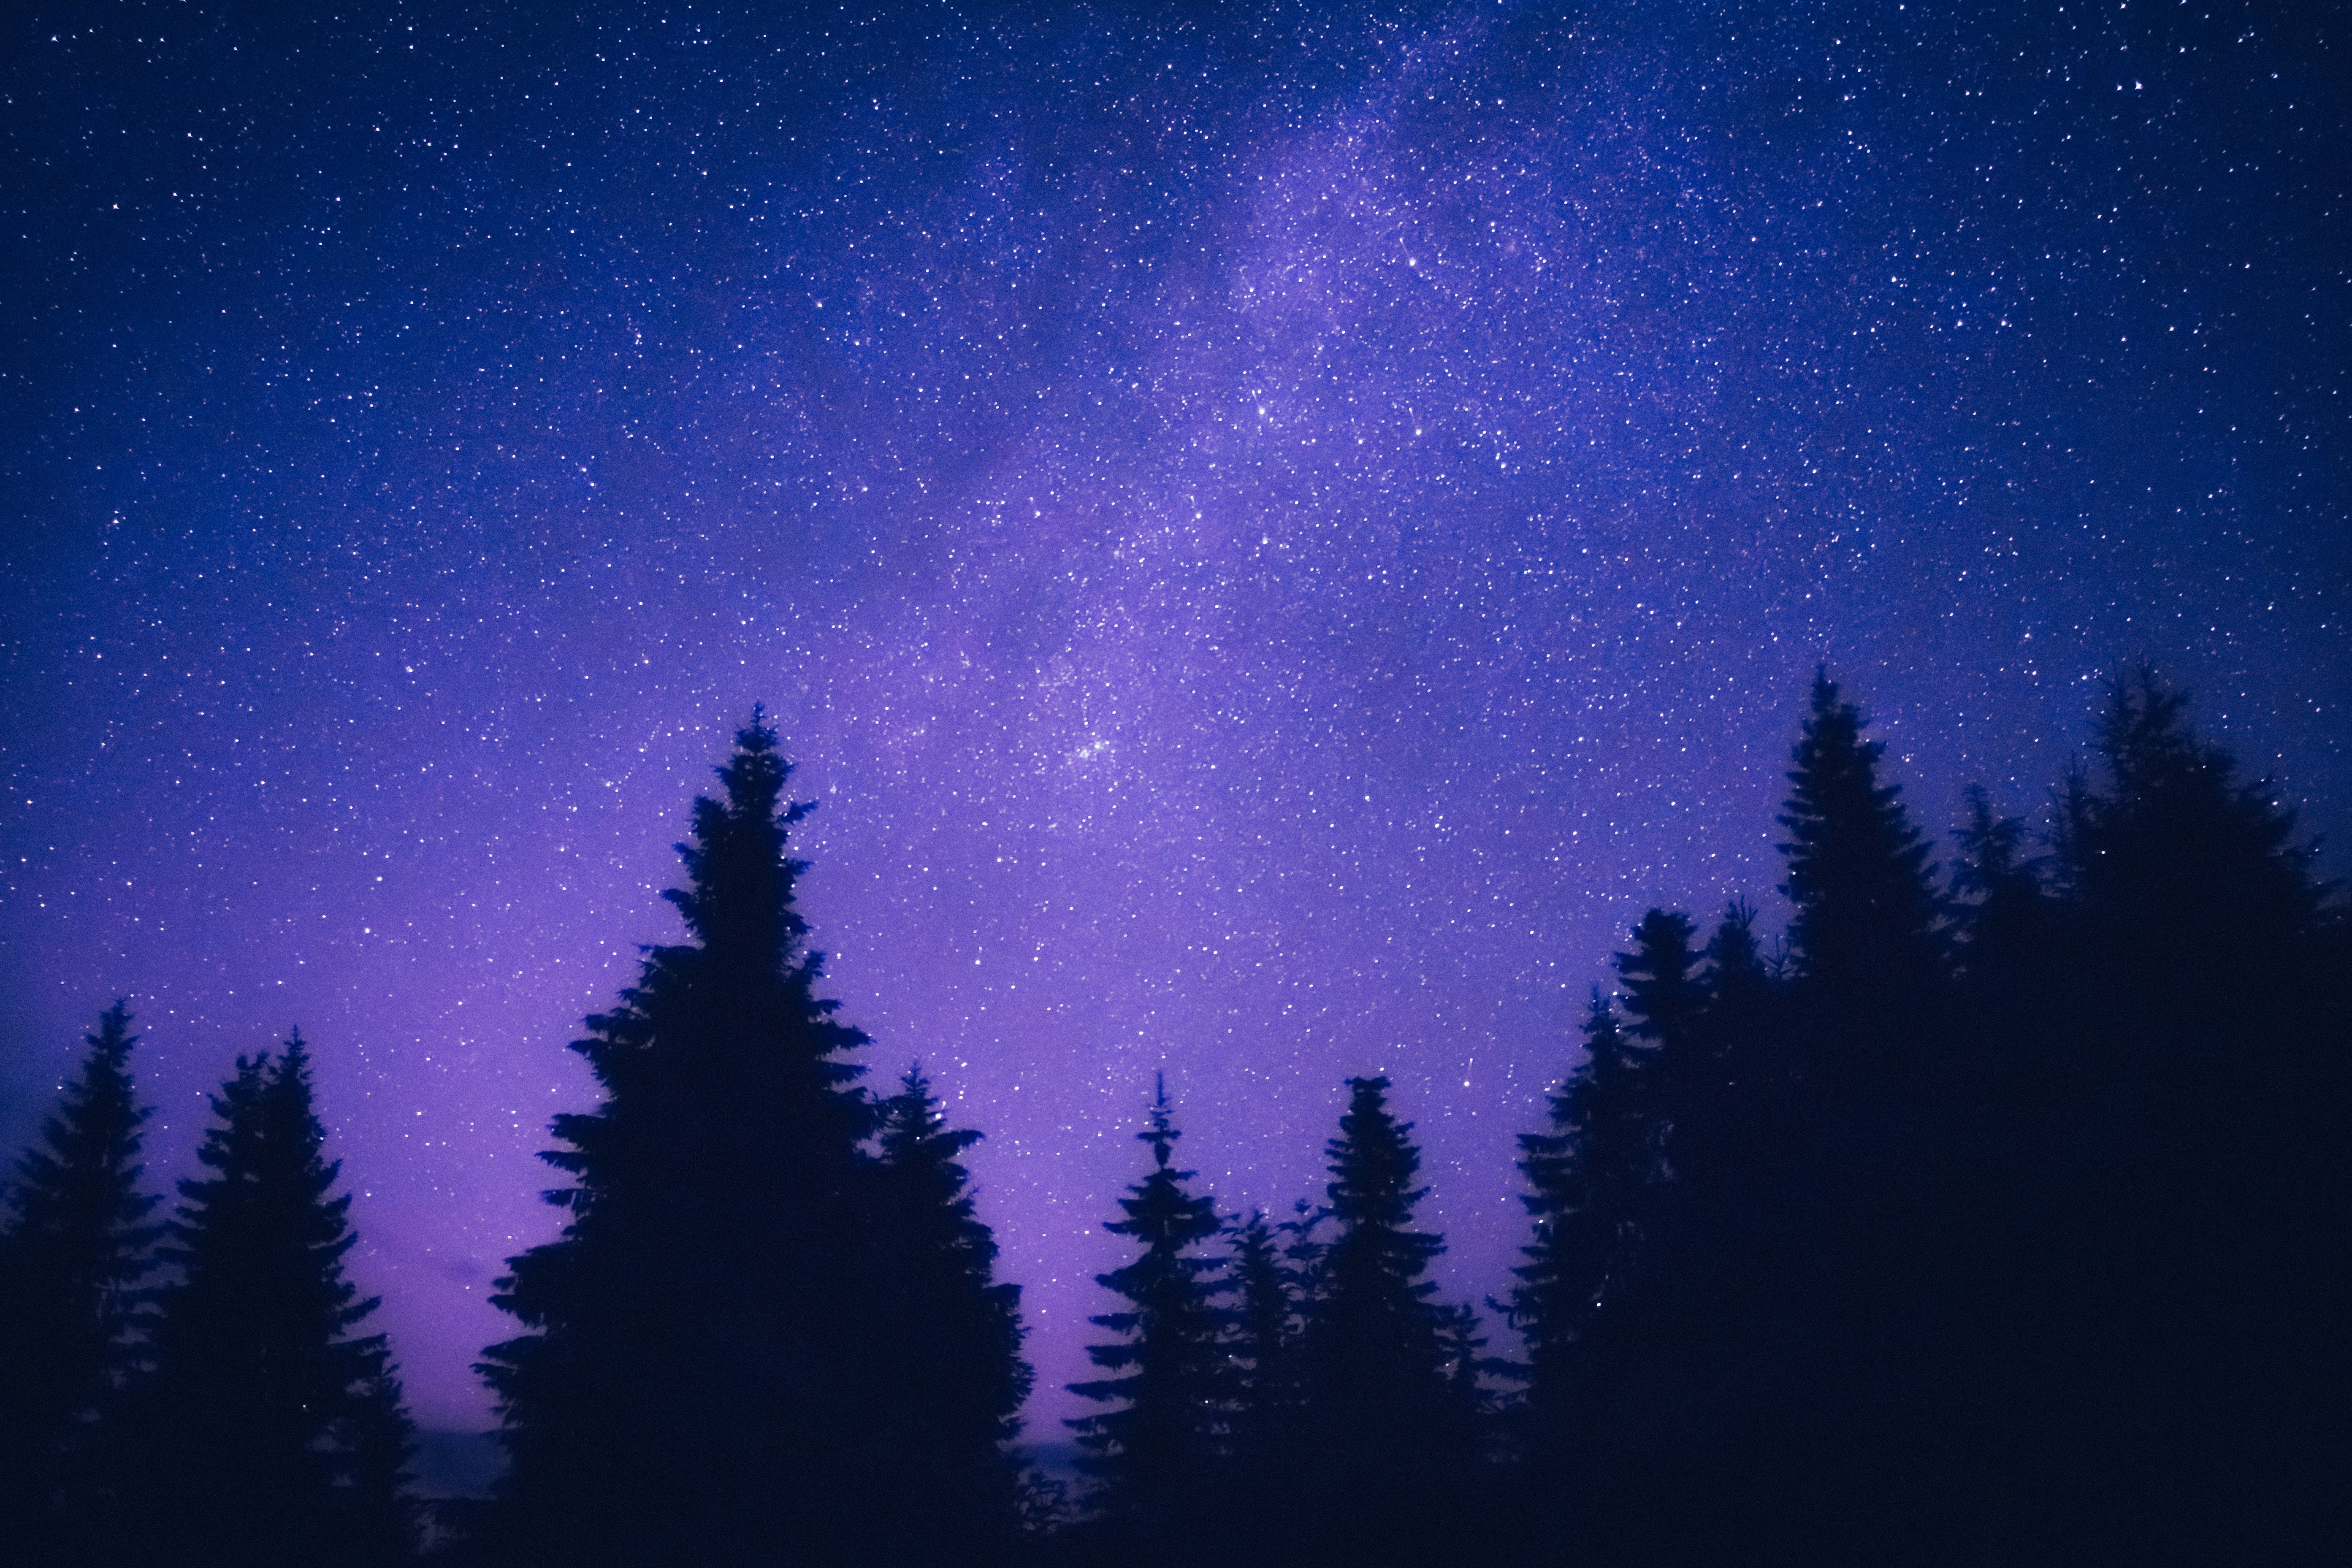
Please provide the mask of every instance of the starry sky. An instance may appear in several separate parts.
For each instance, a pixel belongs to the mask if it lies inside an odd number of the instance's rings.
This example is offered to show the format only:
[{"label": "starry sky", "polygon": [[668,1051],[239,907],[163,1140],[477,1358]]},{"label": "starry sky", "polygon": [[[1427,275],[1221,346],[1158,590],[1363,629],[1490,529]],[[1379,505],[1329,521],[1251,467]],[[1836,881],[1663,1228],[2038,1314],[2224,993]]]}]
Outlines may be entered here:
[{"label": "starry sky", "polygon": [[2340,12],[2218,1],[1530,5],[16,5],[0,51],[0,1136],[26,1138],[105,1004],[131,998],[159,1176],[181,1173],[231,1058],[304,1030],[364,1242],[353,1257],[428,1427],[488,1422],[468,1363],[511,1325],[485,1303],[503,1258],[551,1235],[545,1123],[593,1092],[566,1043],[678,926],[665,904],[688,805],[759,700],[801,767],[804,909],[878,1077],[919,1058],[981,1144],[971,1161],[1033,1331],[1035,1437],[1055,1438],[1118,1242],[1098,1227],[1147,1155],[1131,1134],[1163,1069],[1201,1181],[1228,1211],[1316,1193],[1348,1074],[1385,1071],[1424,1145],[1449,1292],[1499,1292],[1525,1229],[1511,1162],[1623,929],[1654,901],[1711,914],[1743,892],[1780,926],[1773,816],[1807,678],[1824,660],[1870,711],[1920,821],[1943,834],[1971,780],[2030,813],[2087,732],[2103,672],[2146,654],[2196,692],[2200,719],[2338,841],[2352,826],[2351,73]]}]

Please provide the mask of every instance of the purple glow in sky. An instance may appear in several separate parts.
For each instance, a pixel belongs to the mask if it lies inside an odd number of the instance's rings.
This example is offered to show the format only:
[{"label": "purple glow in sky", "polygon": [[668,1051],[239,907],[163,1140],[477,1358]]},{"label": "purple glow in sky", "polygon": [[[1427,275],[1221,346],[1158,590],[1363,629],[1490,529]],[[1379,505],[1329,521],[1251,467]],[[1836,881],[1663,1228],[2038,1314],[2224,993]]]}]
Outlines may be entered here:
[{"label": "purple glow in sky", "polygon": [[2340,38],[2275,7],[1923,5],[1539,6],[1461,6],[806,10],[623,6],[457,25],[440,6],[263,23],[138,5],[20,15],[0,52],[9,168],[0,400],[0,1134],[22,1142],[106,1003],[132,999],[159,1177],[183,1170],[230,1058],[303,1028],[364,1242],[355,1257],[426,1426],[478,1429],[489,1416],[469,1362],[511,1325],[485,1303],[503,1258],[551,1235],[546,1121],[592,1092],[564,1043],[634,975],[635,943],[668,941],[686,808],[755,700],[768,703],[801,770],[804,908],[879,1082],[919,1057],[962,1123],[1040,1373],[1032,1436],[1055,1439],[1119,1241],[1099,1228],[1145,1156],[1131,1134],[1163,1069],[1201,1181],[1228,1211],[1317,1194],[1348,1074],[1386,1072],[1423,1142],[1454,1295],[1498,1292],[1526,1231],[1511,1156],[1570,1057],[1581,999],[1644,907],[1754,898],[1778,925],[1773,816],[1805,680],[1824,658],[1873,714],[1918,816],[1940,832],[1971,780],[2029,809],[2084,738],[2103,671],[2145,652],[2197,693],[2200,721],[2300,799],[2351,801],[2349,101]]}]

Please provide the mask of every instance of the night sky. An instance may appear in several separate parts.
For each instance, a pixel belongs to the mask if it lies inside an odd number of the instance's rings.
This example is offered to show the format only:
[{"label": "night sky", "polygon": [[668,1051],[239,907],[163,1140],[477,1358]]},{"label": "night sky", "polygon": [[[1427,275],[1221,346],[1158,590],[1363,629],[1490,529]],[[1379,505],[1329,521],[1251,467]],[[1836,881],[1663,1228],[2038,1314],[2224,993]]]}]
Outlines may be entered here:
[{"label": "night sky", "polygon": [[2199,718],[2339,841],[2352,826],[2352,81],[2340,10],[2223,4],[1519,5],[1442,6],[530,7],[10,6],[0,43],[0,1137],[26,1139],[105,1004],[130,996],[156,1113],[150,1173],[179,1174],[231,1058],[303,1029],[364,1243],[353,1256],[428,1427],[488,1423],[470,1360],[513,1324],[485,1304],[503,1258],[551,1235],[546,1121],[593,1092],[567,1042],[679,925],[665,903],[689,802],[759,700],[800,764],[803,907],[878,1080],[919,1057],[982,1143],[971,1160],[1033,1331],[1034,1438],[1055,1439],[1118,1240],[1099,1228],[1148,1155],[1132,1133],[1162,1069],[1202,1182],[1228,1211],[1315,1194],[1349,1074],[1386,1071],[1424,1144],[1449,1292],[1498,1293],[1526,1227],[1511,1162],[1623,929],[1654,901],[1712,916],[1742,891],[1780,926],[1773,820],[1807,678],[1824,660],[1870,711],[1922,824],[1944,834],[1970,780],[2032,811],[2088,731],[2104,671],[2147,654],[2196,693]]}]

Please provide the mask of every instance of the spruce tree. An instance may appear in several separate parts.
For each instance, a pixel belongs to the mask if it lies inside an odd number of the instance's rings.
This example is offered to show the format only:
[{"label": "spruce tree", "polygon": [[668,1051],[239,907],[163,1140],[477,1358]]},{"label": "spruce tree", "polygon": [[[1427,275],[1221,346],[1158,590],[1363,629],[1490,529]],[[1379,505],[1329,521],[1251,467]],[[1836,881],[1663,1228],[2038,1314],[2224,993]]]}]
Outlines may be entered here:
[{"label": "spruce tree", "polygon": [[1118,1337],[1087,1348],[1090,1360],[1112,1375],[1071,1385],[1072,1393],[1116,1407],[1069,1420],[1086,1454],[1079,1466],[1101,1480],[1099,1510],[1160,1551],[1205,1528],[1224,1435],[1228,1393],[1223,1374],[1223,1315],[1216,1305],[1218,1260],[1197,1250],[1220,1228],[1212,1198],[1187,1190],[1193,1173],[1172,1166],[1172,1148],[1181,1134],[1172,1123],[1162,1079],[1139,1139],[1151,1150],[1152,1167],[1118,1204],[1127,1217],[1104,1223],[1106,1230],[1132,1238],[1141,1250],[1132,1262],[1097,1278],[1097,1283],[1127,1302],[1125,1308],[1089,1320]]},{"label": "spruce tree", "polygon": [[1789,937],[1798,971],[1812,994],[1847,1009],[1900,996],[1920,997],[1933,978],[1939,953],[1938,901],[1931,881],[1927,843],[1907,819],[1897,785],[1879,781],[1883,743],[1861,740],[1865,721],[1855,706],[1842,700],[1825,670],[1816,674],[1790,779],[1792,788],[1779,820],[1790,836],[1780,847],[1787,859],[1788,880],[1782,889],[1796,908]]},{"label": "spruce tree", "polygon": [[1714,1064],[1706,1046],[1707,986],[1699,972],[1701,955],[1693,949],[1694,924],[1685,913],[1653,908],[1633,930],[1633,949],[1614,954],[1613,963],[1623,984],[1627,1044],[1639,1062],[1633,1111],[1643,1149],[1637,1190],[1643,1194],[1643,1212],[1629,1217],[1637,1227],[1671,1176],[1675,1163],[1677,1133],[1689,1128]]},{"label": "spruce tree", "polygon": [[1695,925],[1685,913],[1653,908],[1633,929],[1633,950],[1616,953],[1613,961],[1625,987],[1625,1012],[1632,1034],[1653,1047],[1674,1055],[1704,1005],[1705,994],[1696,974],[1699,955],[1691,949]]},{"label": "spruce tree", "polygon": [[2029,828],[2022,818],[1999,812],[1982,785],[1970,785],[1966,794],[1969,817],[1957,836],[1958,849],[1952,874],[1952,891],[1960,902],[1960,970],[1969,990],[1981,997],[2015,989],[2055,937],[2036,860],[2026,853]]},{"label": "spruce tree", "polygon": [[141,1129],[150,1111],[138,1103],[130,1069],[134,1037],[125,1002],[102,1014],[98,1033],[89,1036],[82,1069],[17,1165],[17,1180],[8,1194],[13,1214],[0,1238],[0,1494],[11,1529],[28,1556],[40,1557],[63,1544],[51,1531],[90,1525],[92,1513],[121,1490],[121,1398],[139,1355],[135,1334],[141,1281],[152,1267],[151,1248],[162,1227],[146,1222],[160,1198],[141,1190]]},{"label": "spruce tree", "polygon": [[888,1349],[871,1395],[879,1442],[873,1462],[887,1470],[891,1485],[923,1499],[921,1507],[878,1511],[864,1561],[921,1563],[950,1553],[966,1562],[1008,1552],[1018,1524],[1020,1476],[1009,1448],[1033,1375],[1021,1356],[1020,1286],[993,1280],[997,1246],[988,1226],[978,1218],[961,1154],[982,1136],[974,1130],[951,1130],[919,1068],[908,1069],[899,1093],[882,1102],[872,1194],[874,1342]]},{"label": "spruce tree", "polygon": [[486,1530],[510,1560],[580,1565],[649,1559],[738,1563],[788,1551],[845,1561],[866,1537],[877,1475],[869,1411],[884,1347],[875,1342],[861,1141],[872,1131],[872,1107],[854,1088],[862,1068],[841,1058],[866,1042],[816,992],[824,955],[807,949],[786,837],[810,806],[783,802],[790,772],[774,732],[756,711],[719,774],[725,796],[694,803],[691,843],[679,845],[689,885],[668,892],[692,941],[648,949],[637,983],[575,1043],[605,1094],[601,1106],[554,1119],[560,1148],[542,1156],[572,1179],[548,1196],[569,1215],[560,1238],[513,1258],[494,1301],[529,1331],[487,1350],[481,1370],[499,1396],[510,1466]]},{"label": "spruce tree", "polygon": [[1598,1458],[1574,1434],[1599,1430],[1600,1380],[1590,1342],[1630,1277],[1651,1200],[1651,1134],[1644,1117],[1642,1049],[1625,1038],[1612,1003],[1594,988],[1583,1028],[1584,1058],[1549,1097],[1549,1131],[1520,1134],[1521,1167],[1530,1190],[1522,1197],[1534,1219],[1534,1233],[1512,1297],[1513,1316],[1528,1342],[1532,1458],[1542,1470]]},{"label": "spruce tree", "polygon": [[1321,1289],[1305,1342],[1309,1437],[1331,1536],[1322,1547],[1333,1552],[1367,1547],[1382,1538],[1416,1539],[1461,1498],[1475,1443],[1451,1380],[1445,1310],[1432,1300],[1437,1286],[1424,1275],[1445,1247],[1441,1237],[1412,1228],[1414,1210],[1429,1189],[1415,1184],[1421,1153],[1386,1103],[1390,1079],[1376,1077],[1349,1079],[1350,1103],[1331,1142],[1328,1204],[1336,1229],[1322,1262]]},{"label": "spruce tree", "polygon": [[2074,941],[2058,952],[2066,989],[2079,997],[2052,1037],[2062,1141],[2019,1175],[2040,1192],[2031,1255],[2049,1258],[2044,1276],[2021,1282],[2045,1308],[2036,1318],[2019,1397],[2060,1413],[2040,1418],[2039,1475],[2021,1488],[2070,1548],[2137,1558],[2289,1560],[2315,1533],[2332,1479],[2313,1458],[2339,1396],[2322,1374],[2341,1336],[2329,1250],[2312,1239],[2344,1231],[2344,1015],[2312,853],[2270,780],[2242,781],[2231,752],[2200,737],[2188,721],[2188,698],[2142,662],[2110,681],[2097,735],[2098,773],[2074,772],[2061,795],[2059,925]]},{"label": "spruce tree", "polygon": [[1968,1132],[1958,1111],[1969,1061],[1949,999],[1944,915],[1925,838],[1910,821],[1898,784],[1882,778],[1883,743],[1863,740],[1865,720],[1822,671],[1813,681],[1783,812],[1792,978],[1787,1056],[1752,1110],[1777,1146],[1748,1140],[1747,1222],[1776,1271],[1763,1285],[1780,1319],[1754,1325],[1780,1406],[1767,1463],[1785,1468],[1776,1488],[1792,1503],[1841,1524],[1848,1549],[1902,1555],[1912,1538],[1903,1515],[1948,1505],[1906,1489],[1945,1479],[1933,1458],[1949,1421],[1950,1373],[1964,1353],[1944,1337],[1962,1320],[1948,1310],[1956,1290],[1947,1247],[1970,1205]]},{"label": "spruce tree", "polygon": [[2163,1006],[2194,988],[2211,963],[2246,963],[2271,971],[2291,961],[2285,949],[2315,921],[2324,890],[2309,875],[2315,847],[2296,840],[2294,813],[2280,805],[2272,781],[2240,782],[2231,753],[2201,739],[2187,721],[2188,698],[2143,662],[2112,679],[2098,737],[2106,788],[2079,785],[2071,798],[2070,871],[2075,894],[2116,938],[2112,956],[2135,966],[2134,984]]},{"label": "spruce tree", "polygon": [[1233,1442],[1238,1468],[1245,1474],[1273,1468],[1296,1423],[1298,1396],[1298,1339],[1303,1327],[1301,1283],[1284,1256],[1283,1235],[1259,1210],[1234,1219],[1225,1225],[1230,1279],[1235,1298],[1227,1351],[1233,1369]]},{"label": "spruce tree", "polygon": [[409,1436],[382,1337],[351,1332],[377,1307],[344,1276],[343,1259],[359,1239],[348,1225],[349,1194],[331,1195],[341,1165],[323,1157],[324,1131],[314,1111],[308,1052],[298,1033],[277,1057],[243,1058],[212,1104],[216,1119],[197,1154],[211,1175],[185,1180],[164,1258],[178,1276],[161,1293],[147,1418],[146,1521],[157,1530],[146,1551],[164,1557],[268,1566],[398,1561],[410,1553],[407,1508],[399,1494]]},{"label": "spruce tree", "polygon": [[1316,1232],[1328,1215],[1300,1200],[1291,1218],[1275,1224],[1259,1210],[1226,1225],[1227,1272],[1233,1294],[1225,1346],[1231,1400],[1223,1491],[1227,1557],[1244,1562],[1278,1561],[1315,1544],[1293,1539],[1303,1492],[1314,1480],[1307,1420],[1306,1333],[1318,1305],[1319,1265],[1325,1250]]}]

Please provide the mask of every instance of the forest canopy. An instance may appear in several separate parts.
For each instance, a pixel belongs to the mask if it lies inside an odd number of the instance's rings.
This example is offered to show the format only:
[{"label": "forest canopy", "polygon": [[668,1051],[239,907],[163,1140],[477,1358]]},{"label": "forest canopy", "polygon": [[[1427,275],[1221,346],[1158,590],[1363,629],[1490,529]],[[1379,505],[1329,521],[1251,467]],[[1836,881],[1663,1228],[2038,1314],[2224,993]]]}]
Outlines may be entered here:
[{"label": "forest canopy", "polygon": [[1773,935],[1745,899],[1718,910],[1651,910],[1627,929],[1513,1169],[1490,1173],[1526,1205],[1527,1242],[1508,1291],[1478,1302],[1442,1298],[1411,1106],[1385,1076],[1355,1076],[1324,1151],[1328,1182],[1283,1213],[1228,1212],[1178,1156],[1184,1112],[1160,1084],[1138,1130],[1134,1182],[1103,1222],[1129,1259],[1102,1276],[1076,1491],[1033,1463],[1020,1304],[962,1161],[982,1131],[955,1124],[919,1064],[876,1087],[868,1037],[839,1019],[797,902],[791,763],[757,711],[692,815],[676,905],[688,940],[646,950],[636,980],[578,1041],[601,1098],[552,1121],[561,1235],[510,1259],[495,1300],[517,1331],[481,1352],[508,1466],[488,1500],[419,1502],[398,1368],[343,1262],[357,1241],[300,1036],[234,1062],[176,1208],[147,1186],[130,1006],[105,1011],[56,1110],[16,1163],[0,1255],[0,1472],[18,1562],[479,1563],[1397,1563],[1475,1554],[1608,1565],[1796,1558],[1822,1563],[2302,1562],[2327,1523],[2341,1361],[2331,1281],[2343,1225],[2347,910],[2270,782],[2246,778],[2153,668],[2113,679],[2087,764],[2062,773],[2038,822],[1977,789],[1942,865],[1861,710],[1823,670],[1804,699],[1779,822],[1788,925]]}]

